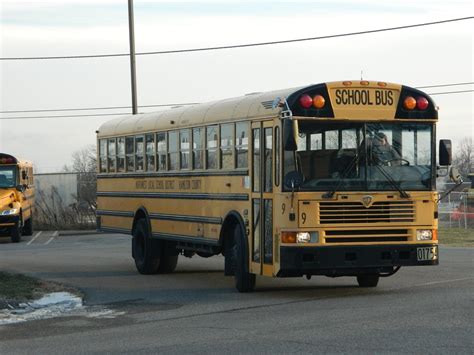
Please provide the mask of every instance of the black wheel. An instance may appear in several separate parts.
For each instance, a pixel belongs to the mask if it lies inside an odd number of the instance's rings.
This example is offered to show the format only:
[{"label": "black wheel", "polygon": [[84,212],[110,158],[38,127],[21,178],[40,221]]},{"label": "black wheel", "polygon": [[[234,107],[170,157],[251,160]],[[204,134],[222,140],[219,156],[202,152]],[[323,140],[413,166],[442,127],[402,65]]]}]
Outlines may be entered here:
[{"label": "black wheel", "polygon": [[360,287],[376,287],[378,283],[379,279],[379,275],[375,274],[365,274],[361,275],[358,275],[357,278],[358,283]]},{"label": "black wheel", "polygon": [[23,232],[22,234],[26,236],[30,236],[33,235],[33,214],[31,214],[30,218],[26,221],[23,228]]},{"label": "black wheel", "polygon": [[233,231],[233,243],[230,255],[228,256],[232,258],[233,264],[233,269],[234,273],[235,285],[238,291],[243,293],[247,292],[251,292],[254,290],[256,281],[256,275],[248,272],[248,257],[247,246],[243,231],[240,225],[236,225]]},{"label": "black wheel", "polygon": [[160,259],[160,264],[157,272],[161,274],[168,273],[172,273],[176,268],[179,254],[176,248],[176,244],[171,242],[165,241],[161,241],[161,246],[162,251]]},{"label": "black wheel", "polygon": [[16,223],[14,227],[12,227],[10,231],[11,239],[12,243],[18,243],[21,241],[22,231],[22,218],[20,214],[19,220]]},{"label": "black wheel", "polygon": [[148,225],[145,219],[139,219],[133,231],[132,246],[132,255],[135,261],[136,268],[140,274],[156,274],[160,265],[160,256],[159,241],[153,240],[150,238]]}]

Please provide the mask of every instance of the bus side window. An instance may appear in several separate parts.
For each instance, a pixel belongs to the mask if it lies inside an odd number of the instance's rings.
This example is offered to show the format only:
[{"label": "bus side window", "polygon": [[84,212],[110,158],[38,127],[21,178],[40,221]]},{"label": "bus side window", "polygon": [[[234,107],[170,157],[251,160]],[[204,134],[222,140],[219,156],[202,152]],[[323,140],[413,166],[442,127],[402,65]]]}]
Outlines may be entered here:
[{"label": "bus side window", "polygon": [[107,140],[105,139],[101,139],[99,142],[99,172],[104,173],[102,172],[107,172]]},{"label": "bus side window", "polygon": [[277,127],[275,127],[275,185],[279,187],[280,181],[280,133],[280,129],[277,125]]},{"label": "bus side window", "polygon": [[248,168],[248,146],[249,126],[247,122],[238,122],[236,125],[236,156],[237,154],[236,163],[236,168]]},{"label": "bus side window", "polygon": [[331,130],[325,132],[325,148],[326,150],[331,149],[339,149],[339,134],[338,130]]},{"label": "bus side window", "polygon": [[135,170],[138,171],[144,171],[144,137],[142,136],[136,136],[135,139]]},{"label": "bus side window", "polygon": [[272,192],[273,182],[272,183],[273,163],[273,138],[272,136],[273,132],[273,128],[265,128],[264,131],[264,192]]},{"label": "bus side window", "polygon": [[218,126],[216,125],[206,127],[206,151],[207,169],[217,169],[218,167],[217,153],[218,135],[217,136]]},{"label": "bus side window", "polygon": [[233,151],[234,141],[234,124],[230,123],[231,124],[222,124],[220,128],[221,130],[220,138],[221,144],[220,143],[221,151],[221,169],[233,169],[234,167]]},{"label": "bus side window", "polygon": [[168,152],[169,170],[178,170],[179,166],[179,162],[178,141],[178,132],[176,131],[172,131],[168,133]]},{"label": "bus side window", "polygon": [[192,139],[193,143],[193,169],[203,169],[204,165],[204,152],[203,150],[204,146],[203,142],[204,134],[203,136],[204,130],[203,128],[194,128],[193,131],[193,135]]},{"label": "bus side window", "polygon": [[146,145],[145,150],[146,148],[146,170],[149,171],[155,171],[155,149],[154,134],[147,134],[145,137]]},{"label": "bus side window", "polygon": [[131,172],[135,170],[134,153],[134,137],[126,137],[125,139],[125,143],[126,163],[126,170],[127,172]]},{"label": "bus side window", "polygon": [[117,172],[124,172],[125,170],[125,137],[121,137],[117,138]]},{"label": "bus side window", "polygon": [[189,169],[190,167],[189,161],[190,157],[190,133],[189,129],[183,129],[185,130],[181,130],[179,134],[180,138],[180,168],[183,169]]},{"label": "bus side window", "polygon": [[157,166],[159,171],[166,171],[167,169],[167,163],[166,165],[167,157],[167,152],[166,133],[164,132],[160,133],[157,133],[157,158],[158,162]]},{"label": "bus side window", "polygon": [[312,151],[317,150],[322,150],[323,148],[322,136],[323,137],[322,133],[314,133],[310,134],[310,148]]},{"label": "bus side window", "polygon": [[111,172],[115,172],[116,170],[116,139],[114,138],[109,138],[108,141],[108,151],[107,155],[108,167],[108,171]]}]

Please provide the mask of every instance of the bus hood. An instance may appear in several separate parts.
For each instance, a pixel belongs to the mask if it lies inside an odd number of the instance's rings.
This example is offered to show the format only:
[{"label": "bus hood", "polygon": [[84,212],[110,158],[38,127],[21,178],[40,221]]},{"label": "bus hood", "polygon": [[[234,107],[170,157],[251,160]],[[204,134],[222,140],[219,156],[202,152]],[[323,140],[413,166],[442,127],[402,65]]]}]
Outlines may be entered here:
[{"label": "bus hood", "polygon": [[6,209],[8,205],[15,202],[16,201],[16,197],[15,192],[9,189],[5,190],[0,189],[0,210]]}]

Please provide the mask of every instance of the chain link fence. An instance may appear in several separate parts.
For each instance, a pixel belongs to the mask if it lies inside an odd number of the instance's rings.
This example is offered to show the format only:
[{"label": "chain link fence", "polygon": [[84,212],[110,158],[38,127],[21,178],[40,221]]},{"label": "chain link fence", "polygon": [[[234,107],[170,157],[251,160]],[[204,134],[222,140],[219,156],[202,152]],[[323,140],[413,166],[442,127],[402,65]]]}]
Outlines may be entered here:
[{"label": "chain link fence", "polygon": [[474,191],[469,192],[470,183],[463,183],[465,184],[449,194],[439,202],[438,212],[439,216],[439,223],[440,227],[449,228],[464,228],[462,229],[474,228]]}]

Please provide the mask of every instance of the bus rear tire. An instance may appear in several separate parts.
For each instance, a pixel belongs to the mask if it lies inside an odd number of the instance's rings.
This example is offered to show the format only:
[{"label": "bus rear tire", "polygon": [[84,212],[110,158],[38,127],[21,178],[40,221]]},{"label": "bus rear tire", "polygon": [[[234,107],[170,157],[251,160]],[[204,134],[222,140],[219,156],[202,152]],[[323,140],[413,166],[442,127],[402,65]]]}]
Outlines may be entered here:
[{"label": "bus rear tire", "polygon": [[34,235],[33,234],[33,216],[32,213],[30,217],[25,223],[23,229],[23,235],[28,236]]},{"label": "bus rear tire", "polygon": [[162,251],[161,255],[159,269],[158,267],[157,273],[163,274],[170,273],[174,272],[177,266],[178,258],[179,254],[175,247],[175,243],[166,241],[161,241],[161,245]]},{"label": "bus rear tire", "polygon": [[155,274],[157,273],[160,265],[160,259],[159,255],[160,250],[156,250],[159,246],[159,241],[152,240],[148,230],[148,225],[145,219],[139,219],[132,233],[133,236],[132,241],[132,255],[134,259],[136,267],[139,273],[146,275]]},{"label": "bus rear tire", "polygon": [[357,276],[357,281],[360,287],[376,287],[378,283],[380,277],[376,274],[363,274]]},{"label": "bus rear tire", "polygon": [[256,275],[248,272],[248,256],[244,234],[240,225],[236,225],[233,231],[233,245],[231,255],[232,255],[233,263],[235,286],[239,292],[244,293],[255,291],[254,290],[256,282]]}]

